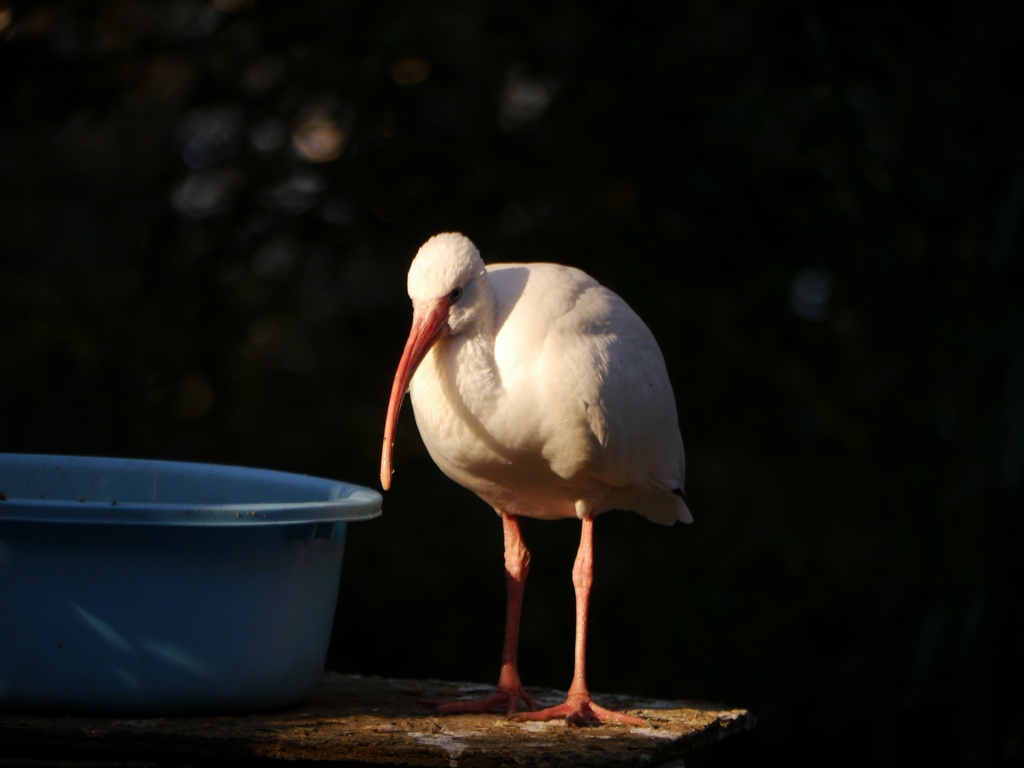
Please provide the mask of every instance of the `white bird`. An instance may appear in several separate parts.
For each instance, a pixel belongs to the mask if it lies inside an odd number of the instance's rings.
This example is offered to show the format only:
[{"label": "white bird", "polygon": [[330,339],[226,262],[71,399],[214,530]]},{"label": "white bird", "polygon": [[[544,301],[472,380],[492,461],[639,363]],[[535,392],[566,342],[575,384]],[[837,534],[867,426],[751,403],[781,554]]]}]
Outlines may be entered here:
[{"label": "white bird", "polygon": [[[394,378],[384,433],[380,482],[386,491],[390,486],[393,443],[400,408],[408,389],[421,437],[435,463],[451,479],[477,494],[497,512],[503,523],[508,598],[504,647],[497,693],[478,702],[449,702],[440,707],[443,712],[484,712],[500,707],[520,719],[544,720],[563,717],[571,724],[606,721],[643,725],[642,719],[601,707],[592,701],[587,685],[585,663],[590,591],[593,577],[593,518],[612,509],[632,510],[659,524],[693,520],[683,498],[685,463],[674,398],[663,358],[651,331],[620,297],[577,268],[545,263],[484,265],[475,244],[459,233],[432,236],[419,250],[408,272],[408,291],[413,307],[412,328]],[[520,699],[533,711],[537,707],[522,685],[516,664],[521,603],[530,557],[522,538],[518,518],[522,516],[542,519],[579,518],[583,526],[573,574],[577,606],[574,676],[565,703],[537,711],[518,712]]]}]

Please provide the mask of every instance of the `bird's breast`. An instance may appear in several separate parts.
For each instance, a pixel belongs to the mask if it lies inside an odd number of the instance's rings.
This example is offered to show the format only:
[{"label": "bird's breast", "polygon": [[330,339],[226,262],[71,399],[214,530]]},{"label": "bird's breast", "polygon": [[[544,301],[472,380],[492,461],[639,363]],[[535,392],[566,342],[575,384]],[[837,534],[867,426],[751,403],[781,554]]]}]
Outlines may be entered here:
[{"label": "bird's breast", "polygon": [[575,491],[555,471],[543,448],[543,439],[536,415],[510,404],[508,395],[486,376],[479,374],[474,378],[472,366],[449,363],[445,356],[454,350],[440,348],[427,355],[411,382],[410,396],[418,429],[431,458],[448,477],[475,493],[494,507],[511,513],[548,519],[575,516]]}]

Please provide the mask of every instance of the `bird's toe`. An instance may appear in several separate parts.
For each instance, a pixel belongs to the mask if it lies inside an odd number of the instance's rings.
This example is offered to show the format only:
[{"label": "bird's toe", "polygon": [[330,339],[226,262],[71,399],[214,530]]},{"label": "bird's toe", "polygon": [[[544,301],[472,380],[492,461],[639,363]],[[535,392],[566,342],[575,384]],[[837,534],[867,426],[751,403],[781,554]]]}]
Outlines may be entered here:
[{"label": "bird's toe", "polygon": [[575,702],[567,701],[562,704],[530,712],[518,712],[512,718],[521,721],[546,721],[558,719],[564,719],[566,725],[577,727],[592,726],[604,723],[616,723],[625,725],[642,726],[647,723],[641,718],[602,707],[589,700]]}]

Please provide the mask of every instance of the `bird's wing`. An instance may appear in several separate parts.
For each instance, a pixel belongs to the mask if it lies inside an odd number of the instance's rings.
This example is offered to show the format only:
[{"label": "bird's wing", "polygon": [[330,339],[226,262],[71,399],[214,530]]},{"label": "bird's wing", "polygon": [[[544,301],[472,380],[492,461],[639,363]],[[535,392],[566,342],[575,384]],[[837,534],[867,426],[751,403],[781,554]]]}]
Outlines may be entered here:
[{"label": "bird's wing", "polygon": [[[529,434],[559,476],[592,488],[594,480],[612,490],[616,503],[655,518],[688,519],[682,499],[666,497],[684,486],[684,460],[674,398],[662,355],[649,329],[621,298],[579,270],[555,265],[527,264],[528,274],[511,272],[492,276],[501,306],[508,306],[500,291],[513,290],[521,292],[504,322],[510,333],[497,332],[495,354],[509,386],[534,405],[515,409],[529,415]],[[651,498],[658,499],[658,509],[648,514]]]}]

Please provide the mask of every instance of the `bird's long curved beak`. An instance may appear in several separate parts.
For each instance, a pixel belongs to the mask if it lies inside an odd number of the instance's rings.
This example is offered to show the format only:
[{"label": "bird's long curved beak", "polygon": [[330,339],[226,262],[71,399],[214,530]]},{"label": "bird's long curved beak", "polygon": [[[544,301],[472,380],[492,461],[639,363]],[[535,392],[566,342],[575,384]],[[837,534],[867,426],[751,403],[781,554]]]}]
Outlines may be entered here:
[{"label": "bird's long curved beak", "polygon": [[449,301],[445,298],[428,305],[415,306],[412,327],[394,378],[387,414],[383,442],[380,477],[383,489],[387,491],[390,487],[392,471],[391,463],[395,432],[400,410],[411,379],[429,350],[447,330]]}]

